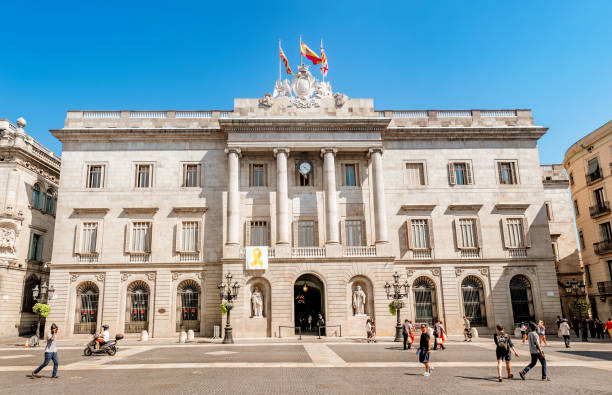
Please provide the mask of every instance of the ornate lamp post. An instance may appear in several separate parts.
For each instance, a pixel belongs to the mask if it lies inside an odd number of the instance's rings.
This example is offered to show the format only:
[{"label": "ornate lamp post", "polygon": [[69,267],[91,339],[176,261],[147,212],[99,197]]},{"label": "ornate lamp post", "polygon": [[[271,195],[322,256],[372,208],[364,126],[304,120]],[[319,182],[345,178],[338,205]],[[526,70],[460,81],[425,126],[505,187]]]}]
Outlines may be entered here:
[{"label": "ornate lamp post", "polygon": [[[33,288],[32,293],[33,298],[37,303],[41,303],[46,304],[52,297],[55,291],[54,287],[52,286],[49,287],[44,281],[39,290],[38,285]],[[38,312],[38,317],[37,328],[35,336],[35,344],[38,345],[39,341],[40,326],[41,322],[41,316]]]},{"label": "ornate lamp post", "polygon": [[[393,299],[393,304],[398,305],[400,304],[394,302],[399,301],[408,295],[408,290],[410,286],[407,280],[402,284],[399,283],[399,279],[400,275],[395,271],[393,275],[394,280],[393,284],[386,283],[384,287],[387,295],[387,299]],[[396,333],[394,341],[397,342],[402,342],[402,325],[400,319],[400,312],[401,308],[394,306],[396,311]],[[403,288],[405,292],[401,293],[401,288]],[[391,289],[393,286],[393,293],[391,293]]]},{"label": "ornate lamp post", "polygon": [[223,282],[219,283],[218,288],[220,293],[221,301],[226,300],[227,302],[225,306],[227,310],[227,316],[224,337],[222,344],[230,344],[234,343],[232,332],[232,329],[230,321],[230,314],[233,307],[233,300],[237,299],[237,297],[240,286],[236,281],[232,285],[232,275],[233,274],[229,273],[225,276],[227,285]]},{"label": "ornate lamp post", "polygon": [[[583,281],[578,282],[576,279],[572,279],[572,281],[565,284],[565,288],[567,296],[573,296],[576,302],[582,297],[586,296],[586,287]],[[578,308],[579,320],[581,320],[582,316],[582,312],[580,308]]]}]

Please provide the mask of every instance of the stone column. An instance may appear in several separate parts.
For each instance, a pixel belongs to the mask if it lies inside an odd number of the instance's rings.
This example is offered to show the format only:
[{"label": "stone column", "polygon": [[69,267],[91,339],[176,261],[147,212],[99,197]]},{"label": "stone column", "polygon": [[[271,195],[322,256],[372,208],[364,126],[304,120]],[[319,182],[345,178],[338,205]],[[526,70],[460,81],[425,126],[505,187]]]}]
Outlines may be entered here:
[{"label": "stone column", "polygon": [[375,224],[375,243],[378,244],[389,244],[386,212],[385,205],[385,199],[383,173],[382,155],[383,149],[382,148],[370,148],[368,154],[370,157],[372,165],[372,176]]},{"label": "stone column", "polygon": [[326,244],[339,244],[339,229],[337,203],[336,188],[335,165],[335,156],[338,150],[334,148],[326,148],[321,150],[321,154],[324,160],[323,170],[323,174],[325,190],[326,227]]},{"label": "stone column", "polygon": [[289,153],[289,149],[283,148],[274,148],[274,154],[277,160],[277,181],[276,204],[276,215],[277,219],[276,238],[276,244],[279,245],[289,246],[290,242],[290,230],[288,206],[288,181],[287,160]]},{"label": "stone column", "polygon": [[239,246],[240,208],[239,175],[239,159],[241,155],[241,150],[238,148],[228,148],[224,151],[228,154],[228,182],[227,215],[227,232],[226,245],[231,246]]}]

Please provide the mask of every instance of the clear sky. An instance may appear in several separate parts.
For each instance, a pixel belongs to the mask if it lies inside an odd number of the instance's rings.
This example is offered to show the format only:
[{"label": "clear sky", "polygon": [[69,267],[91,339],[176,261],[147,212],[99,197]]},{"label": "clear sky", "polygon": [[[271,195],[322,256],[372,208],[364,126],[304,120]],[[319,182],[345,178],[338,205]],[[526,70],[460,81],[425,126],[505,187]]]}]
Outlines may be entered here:
[{"label": "clear sky", "polygon": [[329,79],[334,89],[353,97],[373,97],[376,109],[489,109],[532,108],[536,124],[551,128],[539,142],[542,163],[560,163],[567,148],[579,138],[612,119],[612,1],[406,1],[396,2],[352,1],[288,1],[142,2],[124,0],[120,2],[58,1],[5,1],[1,7],[0,117],[14,121],[21,115],[29,122],[25,130],[55,152],[61,152],[61,145],[47,130],[62,127],[66,110],[165,109],[233,109],[233,97],[258,97],[271,90],[278,73],[277,42],[279,38],[292,66],[299,63],[298,34],[317,52],[322,37],[329,62]]}]

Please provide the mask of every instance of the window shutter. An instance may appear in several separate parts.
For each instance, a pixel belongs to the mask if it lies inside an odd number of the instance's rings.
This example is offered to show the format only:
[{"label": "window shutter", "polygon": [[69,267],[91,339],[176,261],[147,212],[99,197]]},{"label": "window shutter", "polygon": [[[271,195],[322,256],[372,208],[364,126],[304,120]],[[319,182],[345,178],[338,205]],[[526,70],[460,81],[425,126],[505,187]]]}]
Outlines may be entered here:
[{"label": "window shutter", "polygon": [[449,181],[450,185],[455,185],[456,183],[454,171],[454,166],[453,162],[449,162],[447,168],[448,166]]},{"label": "window shutter", "polygon": [[34,239],[34,233],[32,232],[30,232],[29,249],[28,254],[28,258],[29,260],[33,260],[35,257],[35,252],[33,243]]},{"label": "window shutter", "polygon": [[319,236],[319,226],[318,221],[314,221],[314,246],[317,247],[321,245],[320,243]]},{"label": "window shutter", "polygon": [[[359,169],[360,167],[359,163],[355,163],[354,165],[355,169],[355,186],[359,186],[361,185],[360,180],[359,173],[360,173]],[[365,242],[365,239],[364,240]]]},{"label": "window shutter", "polygon": [[475,232],[477,240],[477,242],[476,244],[478,248],[481,248],[482,246],[482,233],[481,226],[479,218],[475,218],[474,222],[475,226]]},{"label": "window shutter", "polygon": [[512,183],[514,184],[518,184],[518,174],[516,164],[516,162],[511,162],[512,179]]},{"label": "window shutter", "polygon": [[468,185],[472,185],[473,183],[472,169],[470,161],[465,163],[466,169],[466,180]]},{"label": "window shutter", "polygon": [[196,247],[196,251],[199,252],[202,250],[202,228],[203,230],[202,221],[200,220],[198,221],[197,222],[197,232]]},{"label": "window shutter", "polygon": [[[264,175],[263,173],[264,180],[263,181],[263,186],[266,187],[269,185],[268,182],[268,166],[269,165],[265,164],[263,166]],[[269,238],[268,239],[269,241]]]},{"label": "window shutter", "polygon": [[41,262],[42,262],[43,240],[44,242],[43,236],[41,235],[39,235],[38,242],[36,248],[36,261]]},{"label": "window shutter", "polygon": [[503,244],[505,248],[510,248],[510,243],[508,231],[508,227],[507,220],[506,218],[502,218],[500,221],[502,229],[503,240]]},{"label": "window shutter", "polygon": [[432,220],[431,219],[427,219],[428,232],[429,236],[429,248],[432,249],[434,248],[434,236],[433,231]]},{"label": "window shutter", "polygon": [[459,224],[459,218],[455,218],[454,222],[455,228],[456,245],[458,249],[462,249],[463,247],[463,241]]},{"label": "window shutter", "polygon": [[531,246],[531,242],[529,226],[527,219],[528,218],[523,218],[522,220],[524,236],[524,244],[526,248],[530,248]]},{"label": "window shutter", "polygon": [[202,164],[198,164],[197,167],[197,187],[201,187],[205,184],[203,182],[202,171]]},{"label": "window shutter", "polygon": [[186,187],[187,181],[187,164],[183,164],[182,167],[182,187]]},{"label": "window shutter", "polygon": [[502,179],[501,162],[497,162],[496,164],[497,166],[498,184],[502,184],[503,183]]},{"label": "window shutter", "polygon": [[131,222],[129,222],[129,223],[125,225],[125,239],[124,252],[126,253],[130,253],[131,251]]},{"label": "window shutter", "polygon": [[361,227],[361,246],[366,246],[368,245],[367,240],[365,219],[360,221]]},{"label": "window shutter", "polygon": [[175,228],[176,229],[175,234],[175,252],[181,252],[182,246],[182,231],[183,233],[182,225],[182,221],[178,220],[176,225]]},{"label": "window shutter", "polygon": [[98,254],[102,253],[101,252],[102,232],[102,228],[103,224],[101,221],[97,221],[96,224],[96,231],[95,248],[95,252]]},{"label": "window shutter", "polygon": [[245,229],[244,236],[245,240],[244,241],[244,245],[245,247],[250,246],[251,226],[251,220],[246,220],[245,223]]},{"label": "window shutter", "polygon": [[293,221],[292,224],[292,244],[294,247],[298,247],[299,245],[299,238],[298,221]]},{"label": "window shutter", "polygon": [[75,227],[74,248],[74,254],[78,254],[81,253],[81,247],[80,243],[82,230],[82,223],[78,223]]},{"label": "window shutter", "polygon": [[267,220],[266,222],[265,220],[266,226],[267,236],[266,245],[270,247],[272,246],[271,239],[271,221]]},{"label": "window shutter", "polygon": [[412,239],[411,224],[411,220],[409,219],[407,220],[406,221],[406,229],[407,241],[408,249],[412,250],[413,248]]},{"label": "window shutter", "polygon": [[150,253],[152,249],[152,236],[153,232],[152,227],[152,222],[149,222],[149,226],[148,231],[149,229],[148,236],[148,247],[146,250],[147,253]]},{"label": "window shutter", "polygon": [[340,238],[339,242],[342,244],[345,242],[346,238],[345,220],[341,220],[340,223]]}]

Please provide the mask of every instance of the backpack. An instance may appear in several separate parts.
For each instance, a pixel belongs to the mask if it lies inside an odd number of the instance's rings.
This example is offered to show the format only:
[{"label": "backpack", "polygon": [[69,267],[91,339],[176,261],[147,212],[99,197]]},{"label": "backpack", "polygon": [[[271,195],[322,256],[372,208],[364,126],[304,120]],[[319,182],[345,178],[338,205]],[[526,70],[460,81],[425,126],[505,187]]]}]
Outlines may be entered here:
[{"label": "backpack", "polygon": [[508,351],[509,347],[508,343],[509,341],[508,335],[504,334],[498,336],[498,345],[497,343],[498,348]]}]

